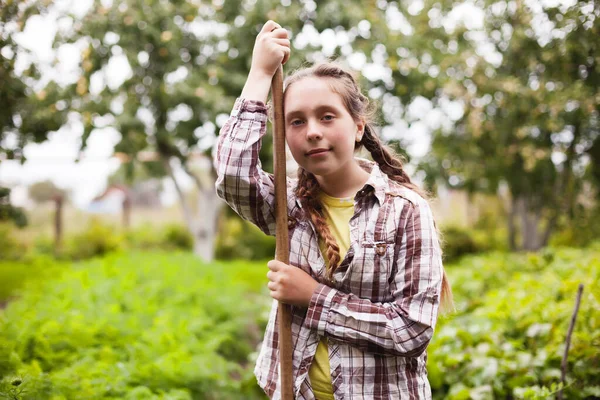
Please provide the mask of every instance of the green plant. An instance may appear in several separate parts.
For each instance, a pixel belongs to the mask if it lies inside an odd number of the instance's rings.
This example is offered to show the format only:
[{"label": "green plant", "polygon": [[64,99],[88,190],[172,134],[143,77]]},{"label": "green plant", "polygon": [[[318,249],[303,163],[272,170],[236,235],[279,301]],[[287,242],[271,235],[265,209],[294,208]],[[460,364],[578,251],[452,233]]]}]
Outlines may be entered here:
[{"label": "green plant", "polygon": [[87,228],[79,234],[73,237],[67,242],[66,257],[77,260],[100,256],[119,250],[121,248],[123,238],[118,232],[116,233],[114,227],[104,224],[100,219],[94,218],[90,222]]},{"label": "green plant", "polygon": [[0,382],[5,385],[20,375],[23,379],[24,399],[54,398],[171,399],[264,399],[251,377],[253,352],[261,338],[271,300],[264,290],[265,264],[246,262],[203,264],[191,254],[171,253],[115,253],[65,267],[63,274],[54,279],[40,281],[8,305],[0,317]]},{"label": "green plant", "polygon": [[170,246],[176,249],[185,250],[191,250],[193,247],[194,241],[193,237],[190,233],[187,228],[181,225],[171,224],[164,227],[164,243],[168,246]]},{"label": "green plant", "polygon": [[473,237],[471,232],[466,229],[455,226],[446,226],[442,228],[442,245],[444,262],[452,262],[467,254],[472,254],[481,251],[478,247]]},{"label": "green plant", "polygon": [[0,260],[16,260],[21,259],[27,250],[27,246],[16,238],[14,234],[15,225],[9,222],[0,222]]},{"label": "green plant", "polygon": [[564,246],[573,247],[583,247],[588,245],[600,237],[600,204],[588,209],[581,207],[577,207],[574,217],[570,220],[563,219],[560,223],[558,228],[552,236],[550,240],[550,245],[556,247]]},{"label": "green plant", "polygon": [[230,259],[264,260],[275,257],[275,238],[267,235],[258,229],[255,225],[236,216],[232,216],[226,218],[220,229],[216,242],[216,257],[223,260]]},{"label": "green plant", "polygon": [[597,311],[600,307],[600,287],[591,283],[600,281],[600,250],[593,248],[581,250],[563,248],[559,249],[546,249],[537,253],[520,254],[492,253],[462,258],[459,265],[451,265],[448,271],[458,311],[454,316],[440,319],[428,351],[429,356],[428,365],[430,381],[436,399],[449,398],[534,398],[536,394],[542,396],[545,390],[555,390],[560,379],[560,367],[566,334],[573,310],[578,283],[586,284],[571,343],[565,399],[583,399],[599,395],[600,355],[596,350],[600,339],[600,321],[597,317]]}]

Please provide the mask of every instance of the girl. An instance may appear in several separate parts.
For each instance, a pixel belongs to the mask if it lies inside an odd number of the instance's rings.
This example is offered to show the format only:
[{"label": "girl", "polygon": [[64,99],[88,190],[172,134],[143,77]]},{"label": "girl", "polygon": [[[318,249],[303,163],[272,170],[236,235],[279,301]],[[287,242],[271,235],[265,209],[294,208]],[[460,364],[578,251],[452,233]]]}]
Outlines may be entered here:
[{"label": "girl", "polygon": [[[290,248],[290,265],[273,260],[268,263],[268,288],[273,299],[292,305],[293,370],[294,392],[297,399],[431,399],[431,392],[426,370],[426,348],[432,337],[441,301],[450,304],[451,291],[443,269],[437,231],[428,203],[403,170],[402,163],[378,139],[369,120],[371,112],[368,99],[362,95],[353,77],[337,65],[328,63],[297,71],[284,84],[284,117],[287,143],[299,167],[298,180],[288,179],[288,201]],[[241,95],[236,101],[231,116],[220,132],[215,161],[218,177],[216,184],[217,192],[239,215],[255,224],[267,234],[275,235],[273,176],[262,170],[258,156],[262,137],[266,133],[267,111],[265,104],[273,75],[280,64],[289,58],[290,48],[287,31],[269,20],[257,36],[249,76]],[[274,301],[254,373],[261,387],[271,399],[281,398],[279,374],[277,302]],[[354,152],[363,146],[370,152],[375,162],[354,158]]]}]

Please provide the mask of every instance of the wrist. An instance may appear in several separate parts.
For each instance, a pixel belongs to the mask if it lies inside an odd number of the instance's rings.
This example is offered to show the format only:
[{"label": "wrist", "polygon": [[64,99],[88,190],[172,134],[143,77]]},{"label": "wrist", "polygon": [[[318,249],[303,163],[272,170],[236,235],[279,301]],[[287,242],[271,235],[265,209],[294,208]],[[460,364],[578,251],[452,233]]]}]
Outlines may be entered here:
[{"label": "wrist", "polygon": [[249,74],[241,95],[241,97],[247,100],[253,100],[260,101],[266,103],[271,84],[272,78],[273,77],[261,71],[251,71]]},{"label": "wrist", "polygon": [[273,74],[271,74],[268,72],[261,69],[251,67],[251,68],[248,75],[248,80],[253,80],[253,81],[266,83],[267,81],[270,84],[273,78]]},{"label": "wrist", "polygon": [[318,282],[313,280],[307,289],[306,294],[304,301],[305,303],[305,307],[309,307],[311,300],[315,294],[315,292],[320,284]]}]

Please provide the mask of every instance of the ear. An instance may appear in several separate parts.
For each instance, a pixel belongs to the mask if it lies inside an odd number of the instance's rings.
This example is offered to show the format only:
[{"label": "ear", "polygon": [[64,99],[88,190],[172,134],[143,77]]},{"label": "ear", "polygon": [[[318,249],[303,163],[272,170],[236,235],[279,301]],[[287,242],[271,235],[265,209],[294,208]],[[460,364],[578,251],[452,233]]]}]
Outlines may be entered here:
[{"label": "ear", "polygon": [[356,142],[360,142],[364,134],[364,129],[366,124],[364,120],[362,118],[356,125],[357,129],[356,134]]}]

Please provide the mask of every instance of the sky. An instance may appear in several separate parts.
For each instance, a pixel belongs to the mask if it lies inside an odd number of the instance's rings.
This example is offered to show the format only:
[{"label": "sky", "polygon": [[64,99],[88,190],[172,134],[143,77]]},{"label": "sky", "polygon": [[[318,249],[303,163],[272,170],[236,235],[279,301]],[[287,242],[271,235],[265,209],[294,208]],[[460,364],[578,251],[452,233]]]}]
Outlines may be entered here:
[{"label": "sky", "polygon": [[[19,205],[28,205],[26,186],[38,181],[51,180],[58,186],[71,191],[73,203],[83,209],[90,201],[104,190],[107,178],[119,167],[119,161],[111,155],[114,147],[121,135],[114,128],[106,127],[93,131],[79,163],[75,163],[83,127],[74,112],[67,125],[50,135],[47,142],[40,144],[29,144],[24,151],[28,161],[23,165],[16,161],[3,160],[0,164],[0,184],[13,186],[12,202]],[[83,44],[64,45],[56,51],[51,46],[53,38],[58,31],[71,29],[72,20],[68,18],[58,18],[59,13],[69,10],[76,15],[83,16],[91,4],[91,0],[59,0],[54,3],[56,10],[46,16],[34,16],[28,22],[23,33],[13,35],[16,41],[32,52],[34,58],[17,56],[17,70],[26,68],[28,62],[34,61],[40,65],[44,75],[40,87],[50,80],[65,84],[76,81],[78,77],[77,71]],[[440,128],[451,129],[452,123],[462,116],[462,107],[460,103],[441,100],[439,107],[433,107],[431,101],[418,96],[410,105],[402,105],[396,98],[383,98],[383,113],[391,116],[405,114],[405,119],[395,118],[393,123],[381,131],[382,139],[387,140],[398,138],[399,131],[407,144],[407,152],[417,160],[428,152],[432,130]],[[323,45],[323,54],[327,55],[335,49],[330,43],[336,43],[347,53],[350,66],[361,71],[367,79],[391,76],[390,71],[378,64],[368,64],[365,54],[352,53],[346,35],[329,29],[319,33],[311,25],[293,37],[293,45],[298,49],[310,43]],[[471,29],[481,28],[483,21],[483,11],[476,8],[470,0],[457,5],[442,23],[447,30],[452,30],[460,23]],[[132,72],[124,56],[116,54],[105,72],[105,80],[108,85],[118,87]],[[404,34],[412,34],[410,25],[402,14],[390,7],[388,24]],[[166,179],[162,199],[164,204],[171,204],[177,200],[171,180]],[[502,60],[482,41],[480,51],[489,62],[498,63]],[[424,5],[421,0],[413,0],[408,13],[418,14]],[[184,188],[191,186],[191,181],[179,170],[177,176]],[[368,35],[370,24],[363,20],[358,26],[359,30]],[[209,124],[203,128],[208,130],[213,139],[219,127]],[[90,91],[100,90],[102,83],[92,81]],[[543,35],[546,28],[541,20],[537,27]],[[382,96],[376,90],[368,94],[375,99]],[[49,68],[55,56],[59,61],[55,68]],[[174,80],[182,79],[175,71],[170,78]],[[113,1],[103,0],[104,6],[110,6]]]}]

